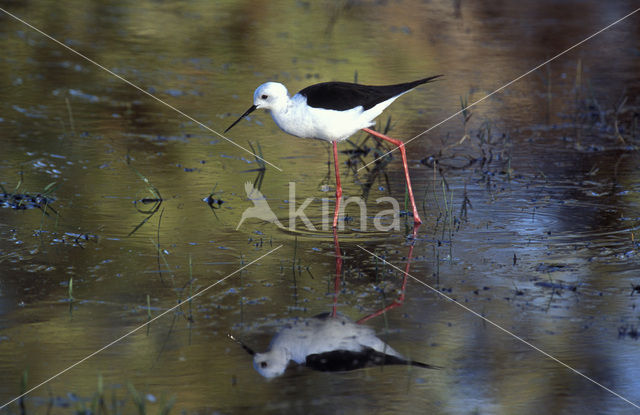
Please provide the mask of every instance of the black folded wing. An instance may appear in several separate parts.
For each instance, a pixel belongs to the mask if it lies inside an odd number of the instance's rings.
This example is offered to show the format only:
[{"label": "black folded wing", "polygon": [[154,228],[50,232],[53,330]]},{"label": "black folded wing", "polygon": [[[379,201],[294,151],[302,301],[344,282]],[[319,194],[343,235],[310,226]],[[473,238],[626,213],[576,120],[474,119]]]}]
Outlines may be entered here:
[{"label": "black folded wing", "polygon": [[338,350],[315,354],[307,355],[305,365],[314,370],[330,372],[349,371],[368,367],[388,365],[409,365],[431,369],[440,369],[440,367],[414,361],[407,360],[391,355],[385,354],[368,347],[362,350],[357,352],[346,350]]},{"label": "black folded wing", "polygon": [[328,82],[311,85],[297,93],[307,98],[307,103],[310,107],[342,111],[352,109],[361,105],[366,111],[379,103],[408,91],[422,84],[430,82],[443,75],[434,76],[411,82],[392,85],[380,86],[373,86],[342,82]]}]

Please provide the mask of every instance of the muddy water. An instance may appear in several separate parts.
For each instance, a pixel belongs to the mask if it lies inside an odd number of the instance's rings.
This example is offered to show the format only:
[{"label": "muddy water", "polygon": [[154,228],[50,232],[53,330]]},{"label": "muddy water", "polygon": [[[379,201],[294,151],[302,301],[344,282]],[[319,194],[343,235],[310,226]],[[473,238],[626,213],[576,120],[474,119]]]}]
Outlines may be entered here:
[{"label": "muddy water", "polygon": [[[341,154],[344,194],[366,198],[364,222],[354,202],[338,237],[342,266],[337,260],[333,233],[321,227],[333,208],[334,182],[326,144],[285,136],[263,112],[234,127],[229,137],[282,169],[267,166],[263,173],[254,157],[2,13],[2,76],[0,184],[4,187],[0,211],[0,398],[6,403],[21,393],[21,378],[26,371],[28,390],[178,304],[182,305],[30,393],[24,402],[27,413],[70,412],[90,406],[101,377],[109,412],[136,410],[128,383],[138,389],[152,413],[174,398],[174,410],[189,413],[425,413],[628,413],[636,412],[640,397],[635,371],[638,359],[638,230],[639,223],[638,126],[640,56],[636,15],[469,110],[472,114],[466,126],[460,115],[413,141],[406,149],[423,222],[414,239],[403,215],[397,229],[376,231],[373,218],[390,205],[375,200],[391,196],[404,209],[404,185],[399,157],[355,172],[374,159],[374,142],[356,135],[352,142],[368,152],[360,159]],[[135,3],[110,6],[88,2],[44,2],[37,7],[12,4],[1,6],[220,133],[250,105],[254,87],[269,79],[286,83],[293,92],[315,81],[344,80],[381,85],[444,72],[445,78],[402,97],[380,118],[382,128],[391,115],[391,136],[408,140],[459,110],[461,99],[471,103],[633,10],[633,2],[567,3],[483,5],[451,2],[417,4],[247,2]],[[441,371],[388,366],[335,374],[295,367],[269,382],[253,370],[251,356],[226,336],[230,333],[260,352],[287,319],[311,317],[334,309],[356,321],[398,300],[407,262],[410,275],[402,304],[366,321],[383,341],[409,358],[444,367]],[[289,212],[311,197],[305,212],[316,231],[297,220],[293,231],[253,217],[238,225],[245,210],[255,205],[244,192],[246,182],[257,185],[283,227],[290,227]],[[17,402],[0,413],[20,413]],[[616,396],[563,364],[622,396]],[[184,300],[203,289],[208,290],[190,302]]]}]

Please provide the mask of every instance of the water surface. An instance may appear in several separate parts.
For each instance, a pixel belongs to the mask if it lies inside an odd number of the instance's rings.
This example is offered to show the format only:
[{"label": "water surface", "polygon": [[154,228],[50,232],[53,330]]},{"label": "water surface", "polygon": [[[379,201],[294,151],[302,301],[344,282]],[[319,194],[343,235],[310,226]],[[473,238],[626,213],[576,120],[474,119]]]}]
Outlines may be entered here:
[{"label": "water surface", "polygon": [[[173,397],[174,412],[197,413],[578,413],[633,413],[634,406],[527,345],[524,340],[636,404],[640,403],[635,366],[638,360],[638,223],[640,180],[637,164],[640,53],[635,15],[474,107],[466,126],[461,114],[413,141],[406,149],[423,223],[414,240],[404,215],[398,230],[376,232],[372,217],[384,208],[375,199],[393,196],[404,206],[404,180],[398,153],[386,164],[355,172],[341,154],[344,195],[366,197],[368,216],[363,224],[355,203],[346,210],[349,218],[338,237],[342,258],[339,291],[335,296],[336,249],[332,232],[322,229],[323,205],[333,209],[334,179],[326,143],[292,138],[279,131],[266,113],[257,113],[233,128],[229,137],[242,147],[252,147],[283,171],[267,166],[261,178],[256,158],[2,13],[0,136],[0,181],[7,194],[34,197],[55,181],[48,203],[0,207],[0,397],[3,404],[21,393],[22,373],[28,373],[27,388],[40,383],[179,303],[183,305],[30,393],[24,401],[28,413],[73,412],[89,406],[101,376],[107,400],[129,412],[135,409],[128,383],[141,392],[152,413]],[[374,84],[401,82],[441,73],[445,78],[404,95],[379,120],[382,129],[391,116],[389,135],[406,141],[482,97],[633,10],[633,1],[481,4],[461,2],[390,3],[326,2],[122,2],[118,4],[43,1],[35,5],[8,2],[2,7],[220,133],[248,107],[255,87],[269,79],[285,83],[292,93],[314,82],[337,80]],[[403,270],[411,260],[404,303],[366,322],[392,347],[410,358],[445,367],[438,372],[404,367],[374,368],[345,373],[324,373],[296,367],[268,382],[253,369],[250,355],[226,336],[230,332],[257,350],[266,349],[272,336],[289,317],[311,317],[334,308],[355,321],[392,303],[400,294],[402,273],[366,252],[365,248]],[[305,212],[318,231],[309,231],[299,219],[294,232],[257,219],[248,219],[237,229],[242,213],[252,205],[245,192],[245,182],[256,183],[281,223],[288,227],[294,182],[297,206],[313,197]],[[510,332],[513,337],[463,308],[460,303]],[[356,163],[356,168],[375,159],[372,150]],[[183,300],[229,276],[192,301]],[[16,402],[0,412],[21,413]],[[240,272],[240,267],[282,246]],[[212,196],[213,208],[202,200]]]}]

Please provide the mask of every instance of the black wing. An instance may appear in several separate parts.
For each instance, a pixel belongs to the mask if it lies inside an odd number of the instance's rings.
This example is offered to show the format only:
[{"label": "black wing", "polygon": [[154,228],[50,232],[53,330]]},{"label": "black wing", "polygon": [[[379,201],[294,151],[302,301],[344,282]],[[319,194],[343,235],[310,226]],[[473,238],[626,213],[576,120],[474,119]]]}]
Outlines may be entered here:
[{"label": "black wing", "polygon": [[410,90],[422,84],[430,82],[443,75],[434,76],[411,82],[399,84],[382,86],[373,86],[342,82],[327,82],[312,85],[299,91],[298,94],[306,97],[308,105],[312,107],[342,111],[362,106],[366,111],[379,103]]},{"label": "black wing", "polygon": [[440,369],[440,367],[414,361],[407,360],[379,352],[371,348],[365,348],[361,351],[357,352],[346,350],[337,350],[323,353],[307,355],[305,365],[314,370],[329,372],[349,371],[368,367],[390,365],[411,365],[431,369]]}]

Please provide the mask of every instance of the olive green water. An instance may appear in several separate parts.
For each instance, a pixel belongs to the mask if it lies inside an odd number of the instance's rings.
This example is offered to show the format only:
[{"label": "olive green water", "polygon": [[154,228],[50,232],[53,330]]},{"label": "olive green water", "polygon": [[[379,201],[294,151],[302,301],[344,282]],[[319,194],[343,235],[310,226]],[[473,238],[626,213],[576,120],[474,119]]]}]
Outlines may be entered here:
[{"label": "olive green water", "polygon": [[[333,210],[334,179],[326,143],[294,138],[279,131],[268,114],[257,112],[230,131],[228,137],[240,146],[257,149],[269,163],[262,175],[253,156],[0,11],[0,145],[0,183],[5,189],[0,210],[0,406],[20,395],[23,372],[29,390],[203,289],[209,290],[27,394],[24,401],[26,413],[74,413],[90,406],[101,376],[110,413],[137,413],[127,383],[144,393],[148,413],[158,413],[163,400],[174,399],[173,413],[636,413],[640,400],[637,370],[640,348],[637,338],[640,273],[640,178],[637,147],[640,142],[640,51],[638,44],[640,15],[633,16],[468,110],[466,126],[462,114],[410,142],[406,151],[423,224],[417,232],[404,304],[366,322],[391,346],[410,358],[444,367],[438,371],[401,367],[374,368],[345,373],[322,373],[300,368],[268,382],[253,369],[250,355],[226,336],[231,333],[257,350],[264,350],[285,319],[328,312],[334,303],[335,249],[332,232],[320,229]],[[285,83],[292,93],[314,82],[338,80],[372,84],[396,83],[442,73],[446,77],[403,96],[380,117],[381,129],[391,115],[391,137],[408,140],[460,110],[461,100],[472,103],[635,9],[634,2],[473,2],[118,2],[1,2],[0,6],[219,133],[250,106],[254,88],[269,79]],[[356,203],[346,208],[349,219],[338,235],[343,262],[337,309],[356,321],[397,299],[403,274],[365,252],[365,248],[403,270],[408,260],[410,230],[403,215],[398,230],[377,231],[372,218],[389,206],[375,199],[392,196],[404,208],[404,179],[398,152],[391,161],[354,172],[340,154],[345,196],[366,196],[367,217],[362,223]],[[313,198],[305,211],[317,231],[297,220],[295,232],[252,217],[236,229],[245,209],[252,207],[244,186],[255,181],[281,223],[288,227],[290,207]],[[55,181],[48,205],[16,201],[9,196],[35,196]],[[606,387],[608,391],[541,353],[534,346]],[[0,410],[3,415],[21,413],[17,401]],[[462,307],[460,303],[517,336],[519,340]],[[375,159],[371,150],[354,168]],[[202,201],[213,193],[214,204]]]}]

